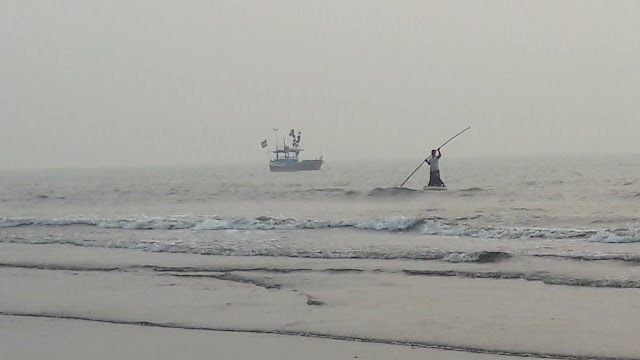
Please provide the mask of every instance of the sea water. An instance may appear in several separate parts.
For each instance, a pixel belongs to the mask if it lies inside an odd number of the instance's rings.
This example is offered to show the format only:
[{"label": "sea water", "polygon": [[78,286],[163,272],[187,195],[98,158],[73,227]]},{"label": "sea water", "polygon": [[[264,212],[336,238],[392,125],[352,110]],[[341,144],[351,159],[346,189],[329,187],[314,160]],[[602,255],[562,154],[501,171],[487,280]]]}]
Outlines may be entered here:
[{"label": "sea water", "polygon": [[27,244],[61,244],[158,252],[230,256],[294,257],[298,258],[419,259],[458,262],[479,261],[483,254],[496,252],[508,256],[541,256],[574,257],[584,260],[617,259],[640,259],[640,157],[632,156],[567,157],[482,159],[442,159],[441,172],[449,190],[441,192],[420,191],[429,179],[426,164],[402,188],[398,187],[418,164],[410,161],[341,162],[328,159],[321,171],[271,173],[265,164],[245,165],[1,171],[0,176],[0,242]]}]

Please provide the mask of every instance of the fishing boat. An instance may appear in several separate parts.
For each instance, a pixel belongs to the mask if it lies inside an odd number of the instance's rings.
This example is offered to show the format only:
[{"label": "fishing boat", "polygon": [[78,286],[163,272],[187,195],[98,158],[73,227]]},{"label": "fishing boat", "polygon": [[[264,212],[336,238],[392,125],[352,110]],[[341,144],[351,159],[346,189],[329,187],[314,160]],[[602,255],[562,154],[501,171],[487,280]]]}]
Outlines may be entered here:
[{"label": "fishing boat", "polygon": [[[322,156],[320,158],[312,160],[300,160],[299,154],[305,149],[300,148],[301,132],[299,131],[297,133],[292,128],[288,135],[292,137],[292,146],[288,146],[285,139],[283,142],[283,146],[281,149],[276,142],[276,149],[272,151],[275,157],[270,159],[269,167],[271,172],[282,172],[305,171],[320,170],[324,162]],[[263,148],[267,147],[267,142],[265,139],[262,143]]]}]

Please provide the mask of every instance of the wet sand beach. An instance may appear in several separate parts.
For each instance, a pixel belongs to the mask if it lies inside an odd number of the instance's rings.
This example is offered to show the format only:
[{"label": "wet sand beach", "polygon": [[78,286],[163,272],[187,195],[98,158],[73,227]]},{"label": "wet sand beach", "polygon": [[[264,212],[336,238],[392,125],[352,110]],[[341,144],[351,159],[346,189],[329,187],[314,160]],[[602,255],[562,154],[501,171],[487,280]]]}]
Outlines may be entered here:
[{"label": "wet sand beach", "polygon": [[[419,275],[430,267],[422,262],[402,261],[380,267],[377,261],[305,259],[263,261],[261,257],[224,257],[133,252],[114,249],[84,248],[62,245],[40,245],[0,244],[0,288],[4,289],[0,302],[0,344],[7,359],[41,358],[45,353],[49,359],[114,358],[201,358],[209,356],[231,359],[323,358],[376,359],[402,358],[485,359],[512,357],[547,358],[640,358],[634,334],[640,333],[640,293],[635,289],[554,285],[522,279],[471,278],[460,276]],[[415,273],[404,271],[413,268]]]}]

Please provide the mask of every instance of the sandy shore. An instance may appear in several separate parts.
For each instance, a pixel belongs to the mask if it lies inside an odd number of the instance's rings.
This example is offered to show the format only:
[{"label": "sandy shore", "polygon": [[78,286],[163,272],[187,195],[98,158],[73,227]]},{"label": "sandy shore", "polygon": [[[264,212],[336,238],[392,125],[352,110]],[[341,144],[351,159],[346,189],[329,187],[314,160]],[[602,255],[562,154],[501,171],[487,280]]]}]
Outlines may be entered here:
[{"label": "sandy shore", "polygon": [[403,268],[425,270],[435,262],[394,262],[380,267],[381,261],[287,260],[145,253],[128,250],[97,249],[55,245],[32,245],[0,244],[0,347],[4,359],[210,358],[214,353],[225,359],[280,359],[284,358],[325,359],[410,359],[414,358],[473,359],[516,357],[595,358],[640,358],[637,337],[640,332],[640,291],[636,289],[601,288],[549,285],[540,281],[409,275]]},{"label": "sandy shore", "polygon": [[[99,323],[86,321],[0,316],[0,344],[4,359],[87,359],[102,360],[125,359],[199,359],[258,360],[305,359],[314,360],[339,359],[408,359],[488,360],[505,357],[416,347],[280,335],[187,330]],[[505,359],[519,359],[514,356]]]}]

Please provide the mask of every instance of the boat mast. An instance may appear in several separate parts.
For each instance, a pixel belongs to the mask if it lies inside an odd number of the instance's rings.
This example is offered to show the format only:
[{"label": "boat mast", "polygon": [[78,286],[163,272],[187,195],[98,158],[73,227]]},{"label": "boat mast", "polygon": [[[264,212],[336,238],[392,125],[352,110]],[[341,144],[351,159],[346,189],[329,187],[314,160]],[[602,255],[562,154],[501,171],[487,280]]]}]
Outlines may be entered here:
[{"label": "boat mast", "polygon": [[[278,150],[278,132],[277,134],[278,128],[273,128],[275,140],[276,146],[276,151]],[[276,159],[279,159],[279,154],[276,152]]]},{"label": "boat mast", "polygon": [[283,137],[283,149],[285,158],[288,158],[289,156],[288,149],[286,144],[286,140],[284,136]]}]

